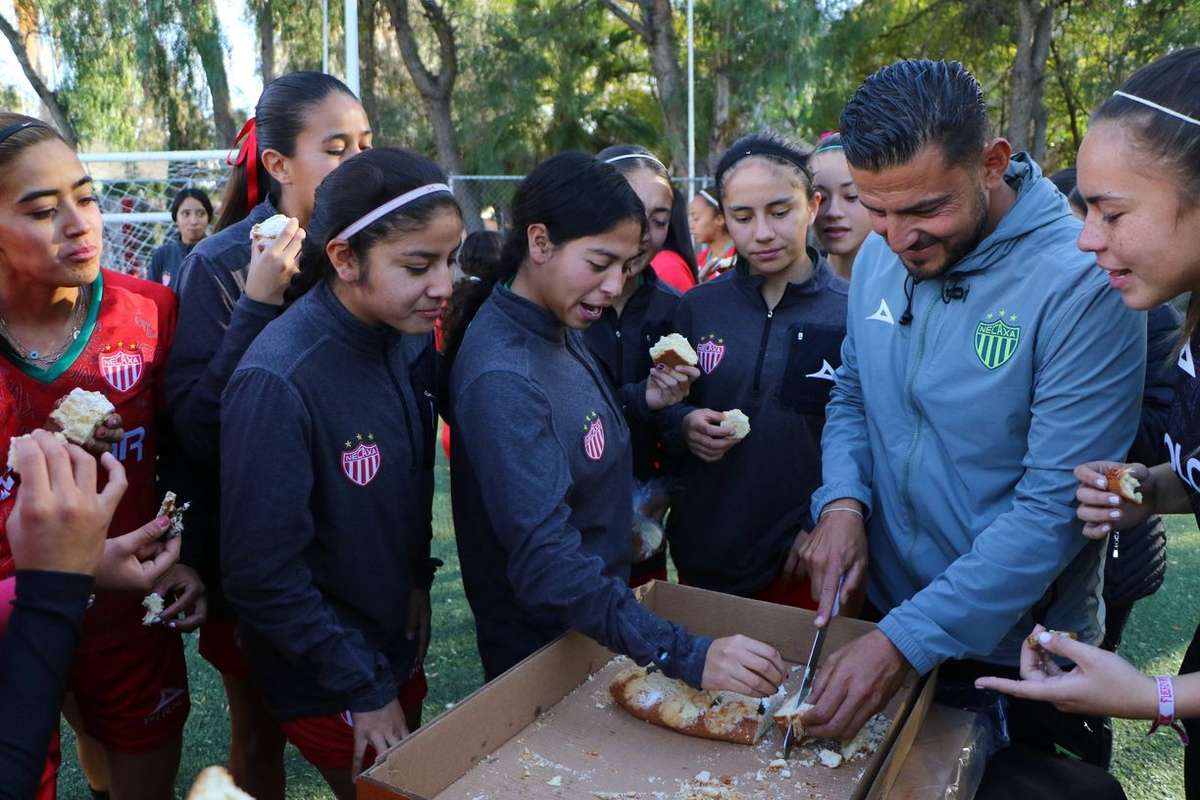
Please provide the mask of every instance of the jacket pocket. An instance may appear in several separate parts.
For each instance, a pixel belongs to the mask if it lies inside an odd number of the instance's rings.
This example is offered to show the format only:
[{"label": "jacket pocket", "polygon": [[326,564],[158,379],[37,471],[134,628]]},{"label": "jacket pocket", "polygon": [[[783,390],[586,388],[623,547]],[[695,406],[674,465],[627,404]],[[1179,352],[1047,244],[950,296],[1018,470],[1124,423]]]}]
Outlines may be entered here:
[{"label": "jacket pocket", "polygon": [[787,363],[780,391],[780,399],[783,406],[801,413],[823,416],[836,378],[835,372],[841,364],[841,346],[845,333],[844,328],[809,324],[800,324],[789,327]]}]

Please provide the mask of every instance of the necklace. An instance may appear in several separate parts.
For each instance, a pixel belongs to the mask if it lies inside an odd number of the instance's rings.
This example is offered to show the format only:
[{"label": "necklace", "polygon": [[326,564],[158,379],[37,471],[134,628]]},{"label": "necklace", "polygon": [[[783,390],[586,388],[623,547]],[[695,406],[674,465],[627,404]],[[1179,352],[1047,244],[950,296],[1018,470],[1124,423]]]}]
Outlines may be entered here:
[{"label": "necklace", "polygon": [[69,334],[58,348],[49,352],[35,350],[24,346],[12,333],[4,316],[0,313],[0,334],[19,358],[32,365],[45,368],[52,365],[62,357],[78,338],[81,332],[87,309],[90,304],[91,286],[83,286],[80,290],[68,320],[68,328]]}]

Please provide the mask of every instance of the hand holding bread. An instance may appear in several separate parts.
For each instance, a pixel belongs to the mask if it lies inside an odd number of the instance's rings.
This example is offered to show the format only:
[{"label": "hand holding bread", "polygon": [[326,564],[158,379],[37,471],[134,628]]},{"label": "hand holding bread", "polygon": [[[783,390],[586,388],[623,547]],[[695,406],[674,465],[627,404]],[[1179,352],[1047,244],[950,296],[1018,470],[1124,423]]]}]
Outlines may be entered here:
[{"label": "hand holding bread", "polygon": [[726,423],[724,413],[710,409],[698,409],[685,416],[682,424],[683,438],[689,449],[697,458],[710,463],[718,461],[733,447],[742,440],[735,435],[733,427]]},{"label": "hand holding bread", "polygon": [[254,226],[251,233],[251,255],[244,294],[252,300],[272,305],[282,305],[285,291],[293,278],[299,271],[299,258],[306,231],[299,227],[298,220],[277,215]]},{"label": "hand holding bread", "polygon": [[1079,483],[1076,493],[1078,502],[1077,517],[1084,522],[1083,534],[1090,539],[1105,539],[1113,530],[1127,530],[1140,524],[1155,512],[1156,489],[1153,474],[1143,465],[1102,461],[1088,463],[1076,467],[1074,474]]}]

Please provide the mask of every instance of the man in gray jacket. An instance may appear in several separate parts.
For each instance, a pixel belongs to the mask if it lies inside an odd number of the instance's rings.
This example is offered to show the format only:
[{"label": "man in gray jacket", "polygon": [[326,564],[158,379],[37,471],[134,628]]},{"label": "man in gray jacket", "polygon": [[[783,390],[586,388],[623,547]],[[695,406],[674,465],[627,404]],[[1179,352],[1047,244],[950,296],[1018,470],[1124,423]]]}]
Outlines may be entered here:
[{"label": "man in gray jacket", "polygon": [[1091,460],[1118,459],[1128,450],[1137,427],[1145,359],[1145,318],[1125,308],[1090,258],[1074,245],[1080,228],[1063,198],[1026,153],[1013,155],[1007,140],[988,136],[985,103],[978,82],[958,63],[911,60],[887,66],[865,81],[842,112],[841,129],[846,156],[875,230],[856,258],[842,358],[822,440],[824,485],[813,496],[812,515],[818,522],[802,553],[820,600],[818,625],[827,620],[842,576],[844,601],[866,588],[868,608],[876,611],[880,627],[829,656],[815,682],[805,726],[815,736],[849,736],[890,700],[910,669],[924,675],[942,663],[942,688],[958,687],[960,705],[994,705],[1002,751],[990,765],[981,796],[1039,795],[1036,784],[1050,779],[1056,797],[1123,797],[1120,786],[1101,770],[1053,755],[1063,750],[1106,767],[1103,721],[1072,717],[1047,706],[995,706],[992,697],[973,694],[975,677],[1017,669],[1022,640],[1035,623],[1073,632],[1092,644],[1102,639],[1101,543],[1084,540],[1074,513],[1074,466]]}]

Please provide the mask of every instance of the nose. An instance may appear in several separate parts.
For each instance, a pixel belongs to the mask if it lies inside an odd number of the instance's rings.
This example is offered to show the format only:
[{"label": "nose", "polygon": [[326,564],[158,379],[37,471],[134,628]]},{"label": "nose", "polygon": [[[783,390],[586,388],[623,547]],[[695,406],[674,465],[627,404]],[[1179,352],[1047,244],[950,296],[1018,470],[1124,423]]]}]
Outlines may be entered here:
[{"label": "nose", "polygon": [[624,282],[627,278],[619,265],[614,265],[605,272],[603,280],[600,287],[601,292],[608,298],[613,298],[620,294],[624,287]]},{"label": "nose", "polygon": [[765,214],[756,215],[754,231],[755,240],[761,242],[767,242],[774,238],[774,231],[771,227]]},{"label": "nose", "polygon": [[426,294],[433,299],[444,300],[451,296],[453,289],[453,263],[448,259],[439,265],[437,269],[433,270],[433,275]]},{"label": "nose", "polygon": [[63,203],[56,218],[63,234],[67,238],[77,238],[85,235],[92,231],[93,227],[92,222],[79,205],[72,203]]},{"label": "nose", "polygon": [[918,237],[917,233],[898,219],[873,217],[872,226],[875,232],[884,236],[893,252],[900,253],[910,248]]},{"label": "nose", "polygon": [[1077,246],[1082,252],[1099,253],[1105,249],[1104,234],[1100,231],[1100,227],[1096,222],[1097,215],[1089,209],[1077,241]]},{"label": "nose", "polygon": [[843,205],[843,201],[835,197],[831,197],[822,208],[824,218],[827,220],[839,220],[845,217],[845,211]]}]

